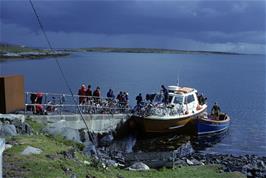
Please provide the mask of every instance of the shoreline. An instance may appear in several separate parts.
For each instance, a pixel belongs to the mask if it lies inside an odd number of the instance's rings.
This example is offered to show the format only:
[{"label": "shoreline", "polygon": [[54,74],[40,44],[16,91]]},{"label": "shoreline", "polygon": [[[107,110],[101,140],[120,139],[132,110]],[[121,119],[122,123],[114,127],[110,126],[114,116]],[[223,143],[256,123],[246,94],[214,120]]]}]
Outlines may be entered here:
[{"label": "shoreline", "polygon": [[70,55],[70,53],[65,51],[59,50],[53,50],[34,48],[26,47],[22,45],[4,44],[0,43],[0,62],[10,60],[17,59],[36,59],[50,57],[58,57]]},{"label": "shoreline", "polygon": [[31,59],[29,60],[34,59],[40,59],[50,57],[61,57],[68,56],[71,54],[69,53],[57,53],[55,54],[51,53],[35,54],[24,54],[20,55],[19,53],[17,54],[16,52],[16,55],[7,55],[9,56],[1,55],[0,53],[0,62],[6,62],[4,61],[14,60],[25,59],[23,60]]},{"label": "shoreline", "polygon": [[62,51],[73,52],[94,52],[113,53],[137,53],[164,54],[198,54],[209,55],[213,54],[222,55],[250,55],[248,54],[238,53],[232,52],[228,52],[210,51],[184,50],[170,49],[152,48],[125,48],[99,47],[93,47],[91,48],[85,48],[69,49],[65,49]]}]

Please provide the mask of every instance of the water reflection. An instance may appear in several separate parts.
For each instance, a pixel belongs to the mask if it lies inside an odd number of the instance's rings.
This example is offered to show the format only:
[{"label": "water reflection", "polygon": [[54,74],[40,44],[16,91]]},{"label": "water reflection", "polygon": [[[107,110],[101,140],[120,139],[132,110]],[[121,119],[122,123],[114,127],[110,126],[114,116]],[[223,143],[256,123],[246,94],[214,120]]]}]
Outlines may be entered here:
[{"label": "water reflection", "polygon": [[175,150],[181,146],[183,144],[190,142],[192,146],[195,151],[202,151],[214,146],[219,143],[228,135],[228,131],[218,133],[209,135],[202,136],[190,135],[180,135],[170,134],[159,136],[151,136],[139,138],[136,139],[135,147],[134,145],[133,150],[135,151],[153,152],[162,151],[171,151]]},{"label": "water reflection", "polygon": [[225,130],[225,131],[217,133],[205,135],[199,136],[193,136],[191,137],[191,141],[193,148],[197,151],[202,151],[206,150],[206,149],[214,146],[219,143],[228,135],[229,131],[227,130]]}]

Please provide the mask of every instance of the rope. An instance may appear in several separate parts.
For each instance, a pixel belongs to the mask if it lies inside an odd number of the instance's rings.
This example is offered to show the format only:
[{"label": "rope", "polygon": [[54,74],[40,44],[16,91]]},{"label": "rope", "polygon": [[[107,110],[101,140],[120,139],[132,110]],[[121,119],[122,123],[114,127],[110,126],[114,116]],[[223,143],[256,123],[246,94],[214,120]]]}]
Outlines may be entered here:
[{"label": "rope", "polygon": [[[67,80],[63,70],[58,60],[59,59],[54,58],[58,68],[61,74],[65,84],[69,91],[72,97],[74,103],[77,107],[79,113],[88,131],[89,131],[88,125],[87,124],[84,118],[81,110],[76,100],[75,100],[73,92]],[[33,0],[29,0],[30,3],[36,17],[42,32],[49,47],[52,52],[55,52],[54,48],[53,48],[47,35],[44,29],[44,27],[41,22],[40,18],[36,10],[32,1]],[[88,133],[90,138],[93,144],[96,145],[93,135],[89,132]]]}]

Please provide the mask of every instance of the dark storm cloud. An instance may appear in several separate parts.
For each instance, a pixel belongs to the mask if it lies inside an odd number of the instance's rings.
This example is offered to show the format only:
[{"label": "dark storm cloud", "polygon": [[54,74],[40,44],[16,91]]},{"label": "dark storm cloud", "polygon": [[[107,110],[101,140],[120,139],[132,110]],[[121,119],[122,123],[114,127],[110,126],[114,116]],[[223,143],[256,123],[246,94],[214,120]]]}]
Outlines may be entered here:
[{"label": "dark storm cloud", "polygon": [[[174,44],[173,48],[178,45],[174,43],[171,39],[178,39],[203,43],[221,43],[225,44],[238,43],[251,43],[257,45],[261,45],[265,44],[265,33],[266,29],[265,14],[265,1],[165,1],[82,1],[60,0],[56,1],[44,0],[33,0],[38,13],[46,30],[56,38],[56,34],[61,37],[69,35],[68,38],[74,40],[70,35],[75,35],[77,41],[85,39],[97,42],[100,41],[107,44],[118,43],[114,38],[119,38],[122,47],[124,43],[137,45],[135,42],[129,43],[124,41],[130,40],[147,44],[147,47],[158,45],[157,39],[161,39],[163,44]],[[1,33],[2,39],[10,38],[15,33],[21,33],[17,30],[23,31],[28,35],[33,34],[38,35],[40,30],[35,17],[28,1],[13,1],[1,0],[1,18],[0,25],[6,27],[1,27]],[[145,40],[151,40],[149,45]],[[89,45],[84,42],[79,45]],[[144,40],[136,40],[138,38]]]},{"label": "dark storm cloud", "polygon": [[[46,27],[50,31],[80,32],[114,34],[115,33],[164,33],[183,32],[206,31],[214,31],[235,32],[244,31],[265,30],[265,22],[263,19],[265,16],[265,1],[224,2],[222,1],[214,2],[209,1],[197,2],[167,1],[166,2],[160,1],[150,2],[152,1],[113,1],[115,2],[103,1],[99,2],[95,1],[35,1],[34,3],[38,12]],[[2,18],[4,23],[13,23],[28,27],[37,31],[35,23],[36,21],[28,1],[3,1],[2,6]]]}]

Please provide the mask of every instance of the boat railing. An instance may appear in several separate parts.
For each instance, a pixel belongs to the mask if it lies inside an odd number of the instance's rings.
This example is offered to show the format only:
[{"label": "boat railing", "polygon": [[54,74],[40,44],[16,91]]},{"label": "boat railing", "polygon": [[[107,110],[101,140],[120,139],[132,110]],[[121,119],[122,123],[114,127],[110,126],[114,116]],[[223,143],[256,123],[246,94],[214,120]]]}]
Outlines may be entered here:
[{"label": "boat railing", "polygon": [[[105,114],[130,113],[131,109],[128,102],[122,102],[115,99],[99,97],[90,96],[76,95],[73,96],[75,101],[73,101],[72,95],[68,94],[49,93],[31,92],[25,92],[25,106],[24,113],[27,114],[75,114],[79,113],[78,106],[83,114]],[[34,95],[39,95],[39,101],[35,101]],[[80,103],[77,106],[76,103]]]}]

